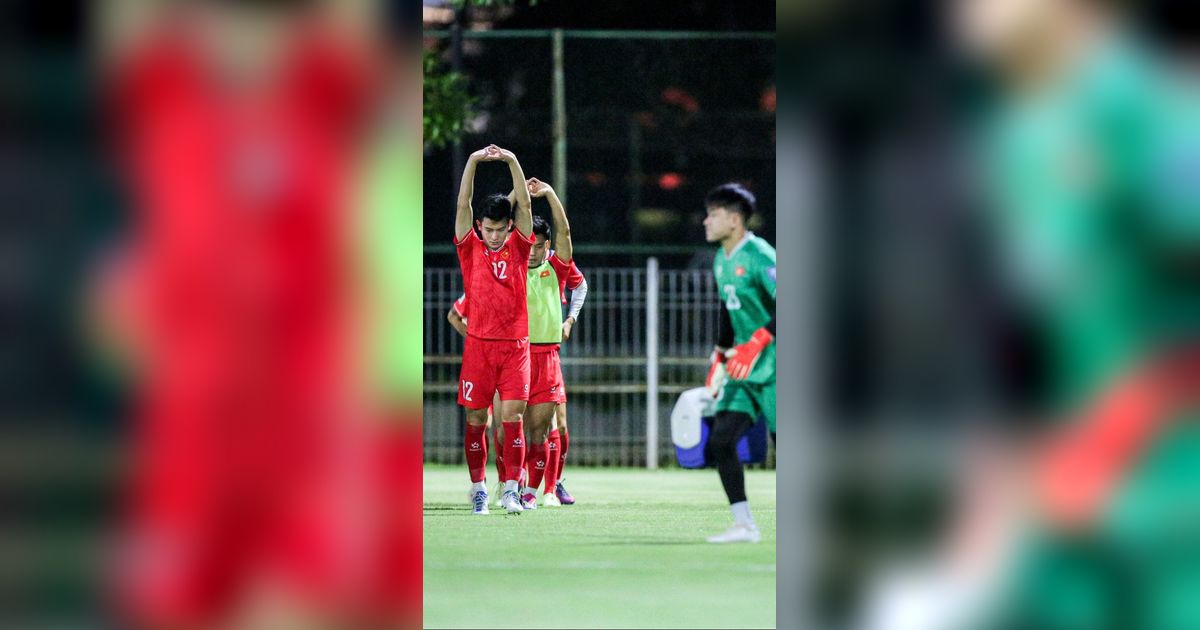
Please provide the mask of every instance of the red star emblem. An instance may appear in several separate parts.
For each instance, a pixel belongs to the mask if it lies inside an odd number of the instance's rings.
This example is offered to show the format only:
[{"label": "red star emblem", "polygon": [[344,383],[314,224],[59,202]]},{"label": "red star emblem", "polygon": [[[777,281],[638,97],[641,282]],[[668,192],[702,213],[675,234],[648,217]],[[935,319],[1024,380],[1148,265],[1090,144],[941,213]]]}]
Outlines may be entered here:
[{"label": "red star emblem", "polygon": [[745,268],[742,266],[738,266],[735,270],[735,275],[739,277],[741,277],[745,275]]}]

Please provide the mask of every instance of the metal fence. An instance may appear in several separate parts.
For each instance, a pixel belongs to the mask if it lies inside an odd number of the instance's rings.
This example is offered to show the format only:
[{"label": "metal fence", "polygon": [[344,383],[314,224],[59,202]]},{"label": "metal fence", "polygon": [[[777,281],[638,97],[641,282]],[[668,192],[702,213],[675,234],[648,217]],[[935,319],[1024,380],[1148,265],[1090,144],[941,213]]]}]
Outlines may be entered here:
[{"label": "metal fence", "polygon": [[[700,270],[661,270],[653,257],[645,267],[584,269],[589,288],[586,304],[570,340],[562,345],[561,355],[567,392],[572,464],[655,467],[674,463],[669,431],[669,415],[680,392],[703,385],[710,350],[717,334],[718,304],[712,273]],[[455,397],[463,342],[445,318],[452,303],[463,291],[458,268],[425,268],[425,339],[424,436],[426,462],[462,463],[463,418]]]}]

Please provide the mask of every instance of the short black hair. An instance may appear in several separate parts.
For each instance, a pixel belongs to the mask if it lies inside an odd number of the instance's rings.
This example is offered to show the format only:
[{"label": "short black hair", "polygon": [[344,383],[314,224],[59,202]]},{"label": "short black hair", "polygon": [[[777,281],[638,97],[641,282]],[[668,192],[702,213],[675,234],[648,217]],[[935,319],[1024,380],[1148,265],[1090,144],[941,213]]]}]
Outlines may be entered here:
[{"label": "short black hair", "polygon": [[549,241],[551,237],[551,229],[550,225],[546,220],[539,216],[534,216],[532,220],[532,233],[535,238],[539,235],[543,236]]},{"label": "short black hair", "polygon": [[491,194],[483,200],[478,215],[479,220],[488,219],[495,221],[507,221],[513,219],[513,206],[506,195],[500,194]]},{"label": "short black hair", "polygon": [[753,194],[740,184],[734,183],[727,183],[712,189],[705,198],[705,207],[722,207],[741,214],[744,221],[749,219],[756,211],[756,200]]}]

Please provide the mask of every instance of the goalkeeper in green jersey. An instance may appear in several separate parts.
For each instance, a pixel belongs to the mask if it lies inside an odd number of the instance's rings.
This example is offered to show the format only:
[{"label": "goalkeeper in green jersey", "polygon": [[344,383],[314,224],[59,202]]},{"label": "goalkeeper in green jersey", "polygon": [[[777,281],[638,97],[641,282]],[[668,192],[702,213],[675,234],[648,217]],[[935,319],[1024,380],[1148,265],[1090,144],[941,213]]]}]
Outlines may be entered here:
[{"label": "goalkeeper in green jersey", "polygon": [[706,385],[717,400],[715,421],[708,445],[733,513],[734,525],[724,533],[707,538],[712,543],[759,542],[760,535],[752,517],[745,492],[743,467],[736,453],[736,444],[759,415],[764,416],[773,436],[776,430],[775,345],[776,251],[771,245],[748,230],[746,225],[757,207],[753,194],[738,184],[725,184],[711,191],[705,199],[707,217],[703,221],[707,242],[721,245],[714,260],[714,275],[721,304],[719,333]]}]

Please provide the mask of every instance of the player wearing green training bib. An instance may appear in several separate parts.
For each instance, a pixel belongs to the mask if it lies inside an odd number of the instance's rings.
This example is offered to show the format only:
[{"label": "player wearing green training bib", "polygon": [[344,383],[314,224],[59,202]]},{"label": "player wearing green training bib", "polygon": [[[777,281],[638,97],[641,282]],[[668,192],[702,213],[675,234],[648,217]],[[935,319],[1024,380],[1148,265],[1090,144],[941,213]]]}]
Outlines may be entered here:
[{"label": "player wearing green training bib", "polygon": [[776,253],[772,246],[748,230],[746,225],[756,208],[755,196],[738,184],[725,184],[711,191],[706,198],[706,216],[704,223],[707,242],[720,244],[714,263],[714,275],[721,304],[720,331],[706,385],[717,396],[716,413],[708,447],[714,459],[734,517],[734,524],[727,532],[708,538],[711,543],[758,542],[760,535],[752,517],[745,493],[743,468],[736,452],[736,444],[759,415],[765,416],[770,432],[775,433],[775,343]]}]

